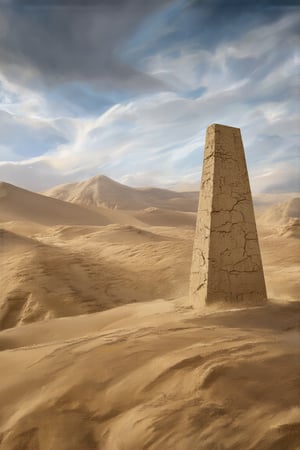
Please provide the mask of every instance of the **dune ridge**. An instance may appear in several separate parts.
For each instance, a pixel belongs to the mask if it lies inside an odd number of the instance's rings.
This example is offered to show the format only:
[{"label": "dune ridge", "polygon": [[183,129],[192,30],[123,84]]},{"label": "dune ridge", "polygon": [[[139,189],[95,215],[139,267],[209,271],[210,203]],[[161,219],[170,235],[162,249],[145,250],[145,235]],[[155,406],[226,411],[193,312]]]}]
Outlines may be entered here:
[{"label": "dune ridge", "polygon": [[[140,188],[134,188],[123,184],[103,175],[98,175],[80,182],[69,183],[56,186],[45,191],[43,194],[55,198],[91,207],[95,207],[104,206],[113,209],[115,208],[123,210],[136,211],[152,208],[171,210],[185,212],[197,212],[199,192],[198,188],[192,191],[186,191],[144,187]],[[292,197],[297,197],[297,193],[274,194],[266,193],[254,195],[253,199],[257,211],[261,211],[276,204],[289,201]]]},{"label": "dune ridge", "polygon": [[133,188],[117,182],[103,175],[98,175],[85,181],[57,186],[44,192],[45,195],[63,200],[88,206],[103,206],[127,210],[139,210],[151,207],[164,208],[174,210],[188,211],[192,212],[196,210],[198,199],[198,192],[177,192],[165,189],[151,188]]},{"label": "dune ridge", "polygon": [[[52,227],[30,239],[10,232],[4,233],[6,254],[0,260],[1,281],[0,304],[0,329],[55,317],[70,316],[104,310],[126,303],[144,301],[159,297],[167,298],[183,294],[188,280],[189,267],[182,268],[182,260],[187,258],[191,251],[191,241],[180,239],[177,234],[161,235],[156,231],[145,230],[135,227],[115,224],[103,227],[87,226],[58,226]],[[15,252],[9,251],[12,245],[18,244]]]},{"label": "dune ridge", "polygon": [[106,210],[93,211],[78,205],[41,195],[12,185],[8,183],[0,182],[0,222],[17,220],[20,221],[28,221],[46,225],[65,224],[75,224],[105,225],[112,222],[106,215]]}]

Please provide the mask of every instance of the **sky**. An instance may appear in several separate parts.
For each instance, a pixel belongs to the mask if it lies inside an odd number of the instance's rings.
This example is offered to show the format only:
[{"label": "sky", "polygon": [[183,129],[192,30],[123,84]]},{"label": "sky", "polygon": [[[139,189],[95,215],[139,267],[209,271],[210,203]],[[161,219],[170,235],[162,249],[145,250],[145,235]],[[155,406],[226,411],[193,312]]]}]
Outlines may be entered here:
[{"label": "sky", "polygon": [[185,189],[196,189],[200,182],[206,128],[213,122],[241,128],[253,193],[299,192],[300,97],[299,88],[300,8],[294,0],[138,0],[0,0],[0,180],[36,191],[42,191],[58,184],[86,179],[100,173],[127,185]]}]

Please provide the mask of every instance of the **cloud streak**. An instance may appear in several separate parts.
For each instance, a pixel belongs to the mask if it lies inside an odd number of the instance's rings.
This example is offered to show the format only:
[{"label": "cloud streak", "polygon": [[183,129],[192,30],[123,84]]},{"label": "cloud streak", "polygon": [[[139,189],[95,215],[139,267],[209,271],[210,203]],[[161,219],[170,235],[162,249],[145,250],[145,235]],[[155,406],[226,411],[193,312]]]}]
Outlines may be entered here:
[{"label": "cloud streak", "polygon": [[[214,122],[241,127],[254,191],[295,191],[297,187],[297,147],[299,143],[299,110],[297,92],[299,65],[297,31],[299,17],[294,10],[276,8],[270,12],[271,2],[264,1],[263,13],[259,15],[256,8],[245,8],[235,33],[219,34],[215,24],[214,29],[218,36],[211,45],[207,45],[207,24],[225,3],[218,1],[189,4],[185,2],[163,3],[167,8],[160,10],[158,1],[146,6],[134,0],[116,2],[90,1],[85,8],[82,2],[42,2],[9,2],[2,13],[5,23],[9,23],[8,16],[26,16],[23,28],[17,22],[15,38],[5,33],[6,44],[0,43],[0,60],[5,64],[0,89],[0,130],[2,138],[0,149],[0,178],[35,190],[42,190],[59,183],[83,179],[101,172],[118,180],[135,185],[153,185],[172,187],[180,180],[185,184],[199,184],[206,126]],[[152,24],[154,11],[163,15],[168,32],[164,34],[159,30],[158,41],[149,47],[149,35],[142,40],[141,29],[136,35],[140,39],[137,53],[135,44],[131,42],[131,74],[122,72],[114,63],[123,65],[127,53],[124,49],[124,60],[118,59],[118,52],[133,30],[147,18]],[[174,35],[179,14],[184,8],[188,18],[196,8],[203,20],[203,39],[199,44],[197,31],[183,40],[180,30]],[[23,36],[30,24],[35,26],[42,43],[56,29],[57,33],[46,52],[42,44],[31,47],[30,39],[23,44],[20,54],[16,51],[15,40]],[[16,57],[14,68],[7,54],[9,48]],[[50,20],[45,29],[41,29],[46,11]],[[34,77],[49,87],[33,86]],[[250,14],[248,26],[242,27],[243,21]],[[84,58],[96,59],[83,66]],[[24,69],[25,79],[20,79],[18,74]],[[7,75],[11,69],[14,76],[8,80]],[[85,29],[81,38],[74,35]],[[118,16],[124,9],[125,19]],[[221,17],[221,26],[228,27]],[[42,19],[40,25],[36,25],[37,18]],[[56,56],[55,51],[60,44],[61,48]],[[101,28],[103,18],[108,22]],[[67,19],[71,22],[63,29]],[[102,90],[106,82],[109,88]],[[139,72],[141,79],[134,78]],[[121,96],[119,88],[126,93]]]}]

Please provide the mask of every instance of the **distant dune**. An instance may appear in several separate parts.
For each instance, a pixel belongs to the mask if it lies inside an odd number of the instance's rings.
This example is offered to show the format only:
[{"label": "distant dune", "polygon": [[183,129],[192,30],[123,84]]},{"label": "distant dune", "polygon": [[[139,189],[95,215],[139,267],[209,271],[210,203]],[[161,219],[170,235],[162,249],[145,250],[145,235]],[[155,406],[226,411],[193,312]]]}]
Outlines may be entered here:
[{"label": "distant dune", "polygon": [[179,211],[175,211],[164,209],[150,207],[145,209],[141,211],[133,212],[134,217],[146,224],[153,226],[158,226],[179,227],[183,226],[194,227],[196,223],[196,213],[187,212]]},{"label": "distant dune", "polygon": [[34,222],[47,225],[64,224],[76,224],[105,225],[113,222],[106,216],[105,211],[92,211],[78,205],[76,205],[56,199],[48,197],[22,189],[7,183],[2,182],[0,185],[0,221],[9,221],[18,220]]},{"label": "distant dune", "polygon": [[177,192],[164,189],[150,188],[133,188],[117,182],[103,175],[99,175],[85,181],[57,186],[44,192],[44,194],[58,199],[87,206],[105,206],[109,208],[116,208],[126,210],[139,210],[151,207],[163,208],[167,209],[185,211],[195,211],[198,203],[198,192]]},{"label": "distant dune", "polygon": [[[98,175],[81,182],[70,183],[57,186],[47,190],[42,194],[58,199],[91,207],[104,206],[110,208],[117,208],[123,210],[141,210],[151,208],[174,210],[185,212],[196,212],[198,207],[198,200],[199,194],[198,190],[192,191],[177,191],[165,189],[151,188],[135,188],[119,183],[104,175]],[[264,210],[267,207],[291,199],[291,194],[258,194],[253,196],[255,206],[258,211]]]}]

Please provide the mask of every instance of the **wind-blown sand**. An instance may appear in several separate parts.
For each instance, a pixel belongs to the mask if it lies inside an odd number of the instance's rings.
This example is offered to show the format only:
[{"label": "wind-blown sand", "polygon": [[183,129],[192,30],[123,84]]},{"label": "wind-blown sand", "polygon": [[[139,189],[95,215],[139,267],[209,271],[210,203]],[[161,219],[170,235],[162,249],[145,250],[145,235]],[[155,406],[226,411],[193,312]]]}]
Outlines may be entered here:
[{"label": "wind-blown sand", "polygon": [[184,450],[220,448],[229,449],[298,449],[300,441],[300,421],[299,322],[300,302],[272,304],[262,308],[221,312],[208,310],[200,318],[170,302],[159,300],[137,305],[129,305],[93,315],[47,321],[5,331],[0,334],[1,355],[0,366],[2,377],[0,392],[2,408],[0,413],[2,438],[1,449],[59,449],[63,450],[84,449],[171,449]]},{"label": "wind-blown sand", "polygon": [[130,205],[127,211],[112,210],[94,205],[87,207],[59,201],[4,184],[1,189],[7,193],[0,198],[0,330],[0,448],[4,450],[211,450],[216,449],[295,450],[300,448],[300,323],[299,240],[297,232],[298,202],[291,199],[283,205],[259,212],[258,226],[268,292],[271,301],[265,306],[251,309],[231,309],[204,308],[198,316],[186,306],[185,297],[188,285],[194,230],[194,214],[185,210],[174,210],[166,205],[154,208],[151,203],[137,211]]}]

